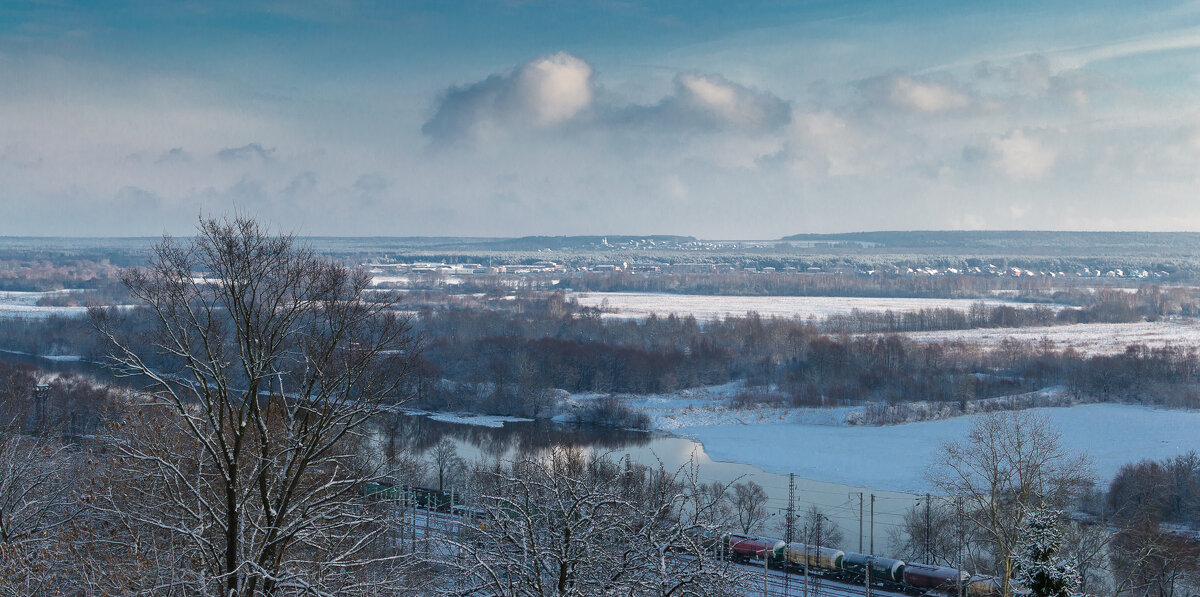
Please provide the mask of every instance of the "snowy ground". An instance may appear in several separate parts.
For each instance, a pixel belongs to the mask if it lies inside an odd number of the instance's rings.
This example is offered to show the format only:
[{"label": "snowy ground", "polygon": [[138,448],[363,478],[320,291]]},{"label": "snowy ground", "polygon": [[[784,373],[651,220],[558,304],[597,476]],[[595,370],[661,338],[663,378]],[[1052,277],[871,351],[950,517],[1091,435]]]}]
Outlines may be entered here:
[{"label": "snowy ground", "polygon": [[920,342],[943,341],[958,341],[986,346],[992,346],[1007,338],[1028,342],[1038,342],[1048,338],[1058,348],[1072,347],[1086,355],[1122,353],[1128,345],[1138,343],[1153,347],[1167,345],[1182,347],[1200,347],[1200,323],[1194,320],[1184,321],[1166,321],[1117,324],[1102,323],[1023,328],[1001,328],[905,333],[906,337]]},{"label": "snowy ground", "polygon": [[591,292],[570,295],[583,306],[599,307],[603,304],[615,311],[608,316],[624,318],[644,318],[653,313],[663,316],[673,313],[681,315],[689,314],[700,320],[712,320],[732,315],[741,316],[753,311],[764,317],[814,317],[820,319],[833,315],[848,314],[855,310],[880,312],[890,310],[896,312],[943,308],[967,310],[974,304],[981,302],[989,306],[1007,305],[1028,308],[1034,304],[1000,300],[894,298],[827,297],[735,296],[691,295],[661,293]]},{"label": "snowy ground", "polygon": [[38,318],[54,315],[77,316],[86,315],[87,307],[49,307],[37,306],[37,302],[43,297],[70,292],[68,289],[59,291],[39,292],[0,292],[0,317],[15,317]]},{"label": "snowy ground", "polygon": [[401,409],[405,414],[417,416],[426,416],[430,419],[441,422],[471,425],[495,428],[503,427],[504,423],[515,422],[528,422],[532,419],[518,417],[486,415],[479,415],[467,413],[456,413],[434,412],[411,409]]},{"label": "snowy ground", "polygon": [[[794,472],[798,477],[877,490],[918,493],[930,490],[923,474],[944,441],[965,436],[975,415],[945,417],[938,409],[946,405],[910,405],[913,418],[932,417],[936,420],[890,425],[863,425],[864,407],[818,408],[730,408],[726,400],[743,389],[739,383],[647,396],[621,396],[625,404],[649,415],[653,428],[697,441],[713,461],[744,463],[781,476]],[[1044,416],[1062,433],[1062,445],[1072,453],[1086,453],[1094,460],[1094,471],[1103,482],[1111,478],[1122,464],[1147,458],[1160,459],[1200,449],[1200,411],[1171,410],[1129,405],[1097,404],[1074,405],[1070,396],[1060,388],[1049,388],[1037,392],[983,401],[971,405],[976,412],[1002,405],[1064,405],[1026,409]],[[568,402],[582,403],[597,396],[577,393]]]},{"label": "snowy ground", "polygon": [[[776,474],[794,473],[805,478],[885,490],[918,493],[931,489],[923,476],[943,441],[964,437],[971,424],[972,416],[890,426],[854,426],[806,423],[725,424],[675,427],[674,432],[700,442],[712,460],[746,463]],[[1044,416],[1062,433],[1061,444],[1072,453],[1086,453],[1093,461],[1093,470],[1101,480],[1111,479],[1122,464],[1143,459],[1161,459],[1200,449],[1200,412],[1156,409],[1136,406],[1097,404],[1062,408],[1031,409]]]},{"label": "snowy ground", "polygon": [[[624,405],[648,415],[653,430],[673,432],[683,428],[730,425],[794,424],[847,426],[878,425],[884,423],[903,423],[950,418],[961,415],[1002,410],[1013,410],[1039,407],[1076,405],[1080,402],[1059,386],[1023,394],[970,401],[963,407],[956,402],[911,402],[891,406],[807,407],[774,406],[759,404],[743,407],[732,405],[729,399],[745,389],[741,381],[721,385],[681,390],[666,394],[644,395],[619,395]],[[561,392],[559,409],[568,411],[605,394],[570,394]],[[558,420],[570,420],[566,415],[559,415]]]}]

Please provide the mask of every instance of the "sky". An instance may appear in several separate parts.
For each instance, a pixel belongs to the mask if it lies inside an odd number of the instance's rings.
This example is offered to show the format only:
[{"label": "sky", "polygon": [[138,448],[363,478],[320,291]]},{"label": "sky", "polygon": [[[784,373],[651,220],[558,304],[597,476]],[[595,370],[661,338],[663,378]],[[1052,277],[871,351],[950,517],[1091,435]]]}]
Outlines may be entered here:
[{"label": "sky", "polygon": [[40,0],[0,3],[0,235],[135,236],[190,233],[199,216],[245,213],[299,234],[357,236],[503,236],[593,234],[680,234],[712,239],[768,239],[794,233],[918,229],[1200,230],[1200,1],[1183,1],[737,1],[511,0],[455,2],[337,0],[172,2]]}]

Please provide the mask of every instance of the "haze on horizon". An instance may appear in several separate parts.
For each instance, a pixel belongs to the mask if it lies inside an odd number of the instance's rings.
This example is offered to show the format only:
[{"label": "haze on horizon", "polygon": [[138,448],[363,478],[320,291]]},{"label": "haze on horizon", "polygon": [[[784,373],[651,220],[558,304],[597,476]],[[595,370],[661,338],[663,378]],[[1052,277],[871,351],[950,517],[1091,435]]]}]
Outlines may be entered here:
[{"label": "haze on horizon", "polygon": [[554,1],[378,2],[347,0],[146,3],[65,1],[5,4],[0,15],[0,235],[144,236],[192,231],[197,215],[241,210],[305,235],[496,236],[587,234],[679,234],[710,238],[775,238],[793,233],[912,229],[1200,230],[1200,2],[832,2],[787,3]]}]

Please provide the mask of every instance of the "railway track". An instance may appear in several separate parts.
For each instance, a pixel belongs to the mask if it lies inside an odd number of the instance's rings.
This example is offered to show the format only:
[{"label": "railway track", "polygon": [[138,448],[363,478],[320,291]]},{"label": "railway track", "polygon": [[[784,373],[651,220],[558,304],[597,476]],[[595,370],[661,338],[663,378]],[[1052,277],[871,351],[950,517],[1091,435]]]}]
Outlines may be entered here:
[{"label": "railway track", "polygon": [[[746,592],[746,596],[763,595],[770,597],[866,597],[866,588],[862,585],[848,583],[821,576],[809,576],[807,592],[805,590],[805,578],[802,573],[790,572],[774,569],[768,570],[764,580],[764,570],[761,565],[747,564],[737,564],[758,582],[752,582],[750,588]],[[912,597],[904,593],[882,589],[873,586],[870,591],[871,597]]]},{"label": "railway track", "polygon": [[[755,596],[772,597],[867,597],[866,587],[861,584],[849,583],[822,575],[810,575],[806,592],[805,576],[802,572],[786,571],[776,568],[764,569],[763,564],[751,562],[732,564],[744,570],[751,581],[745,593],[747,597]],[[411,531],[415,537],[424,539],[434,535],[450,534],[464,522],[473,523],[460,515],[426,508],[409,506],[403,510],[419,514],[419,521]],[[871,586],[870,597],[912,597],[912,595],[897,591]]]}]

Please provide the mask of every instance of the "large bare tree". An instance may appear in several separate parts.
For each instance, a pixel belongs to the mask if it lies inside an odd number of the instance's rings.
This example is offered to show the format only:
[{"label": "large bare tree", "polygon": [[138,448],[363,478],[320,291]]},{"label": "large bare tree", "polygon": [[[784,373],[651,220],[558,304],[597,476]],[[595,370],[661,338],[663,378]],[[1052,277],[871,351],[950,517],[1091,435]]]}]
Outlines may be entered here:
[{"label": "large bare tree", "polygon": [[142,381],[151,400],[144,412],[166,414],[125,427],[131,431],[114,443],[122,469],[130,474],[125,493],[108,501],[127,526],[138,525],[167,537],[184,569],[171,580],[201,594],[239,595],[347,591],[352,588],[344,572],[382,555],[371,551],[376,534],[370,515],[355,503],[361,482],[372,474],[362,453],[364,425],[377,413],[401,401],[414,345],[406,318],[396,315],[393,296],[371,291],[369,274],[320,255],[288,234],[275,234],[251,218],[201,219],[196,237],[180,241],[167,237],[155,246],[147,267],[126,271],[123,280],[149,321],[130,331],[116,311],[92,310],[93,323],[109,344],[114,370]]},{"label": "large bare tree", "polygon": [[947,441],[931,466],[928,479],[944,494],[961,500],[963,515],[973,529],[972,535],[983,548],[974,563],[977,568],[994,573],[1002,579],[1002,595],[1008,597],[1012,595],[1011,580],[1014,574],[1014,558],[1029,512],[1042,505],[1061,508],[1090,487],[1092,480],[1087,456],[1071,454],[1060,445],[1058,432],[1042,417],[1027,411],[979,415],[964,439]]},{"label": "large bare tree", "polygon": [[768,516],[767,507],[768,496],[762,486],[752,481],[744,481],[732,485],[733,492],[732,503],[733,509],[736,515],[737,525],[745,534],[761,530]]},{"label": "large bare tree", "polygon": [[439,594],[556,597],[603,595],[696,596],[744,595],[748,586],[742,570],[714,556],[721,529],[706,522],[716,500],[699,490],[695,466],[672,472],[659,467],[625,466],[595,454],[588,456],[573,448],[558,448],[551,453],[475,471],[482,499],[479,503],[486,517],[461,537],[446,542],[454,548],[453,556],[444,552],[435,553],[438,562],[460,573],[441,580],[456,585],[443,587]]},{"label": "large bare tree", "polygon": [[81,510],[80,503],[71,492],[81,479],[78,451],[47,438],[24,435],[17,431],[0,428],[0,595],[55,595],[62,584],[62,561],[68,557],[72,526]]}]

